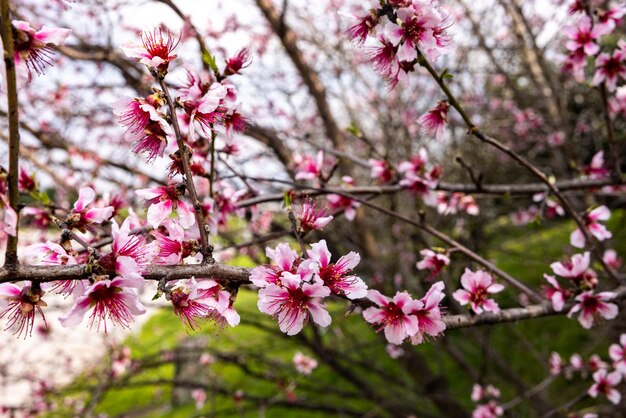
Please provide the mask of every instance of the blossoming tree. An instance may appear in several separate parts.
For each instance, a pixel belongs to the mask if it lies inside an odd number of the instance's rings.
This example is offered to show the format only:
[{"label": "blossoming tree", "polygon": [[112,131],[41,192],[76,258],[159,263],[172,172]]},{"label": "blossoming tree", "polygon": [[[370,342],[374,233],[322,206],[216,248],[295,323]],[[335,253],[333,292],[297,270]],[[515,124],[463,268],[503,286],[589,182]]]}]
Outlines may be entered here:
[{"label": "blossoming tree", "polygon": [[[625,247],[623,149],[626,108],[626,5],[617,1],[585,0],[548,2],[436,0],[221,2],[207,21],[172,0],[158,0],[139,7],[156,11],[150,28],[139,28],[133,2],[0,1],[4,56],[2,153],[0,179],[0,243],[4,248],[4,264],[0,271],[0,313],[6,334],[27,340],[56,324],[106,333],[113,327],[126,328],[154,305],[176,315],[189,336],[212,325],[222,331],[195,361],[204,366],[220,362],[235,365],[252,378],[277,384],[272,393],[207,381],[198,374],[168,382],[188,387],[196,408],[203,410],[208,397],[227,397],[238,413],[275,406],[316,413],[362,416],[456,416],[495,417],[505,414],[543,416],[595,416],[620,413],[625,343],[619,308],[626,291],[621,256]],[[219,348],[220,339],[249,325],[298,345],[292,364],[274,358],[261,346],[229,353]],[[68,404],[75,414],[91,415],[103,392],[130,383],[151,360],[133,358],[128,349],[114,349],[104,382],[88,402]],[[45,413],[67,407],[48,400],[41,389],[36,406],[6,408],[11,413]],[[332,400],[314,369],[325,366],[339,380]],[[549,339],[573,329],[578,345],[551,343]],[[540,376],[524,373],[513,360],[537,363]],[[306,397],[283,370],[300,372]],[[50,314],[48,303],[60,293],[63,312]],[[179,365],[181,356],[164,350],[161,360]],[[244,299],[252,293],[259,312],[250,313]],[[575,381],[563,396],[547,391]],[[246,363],[252,359],[262,365],[260,372]]]}]

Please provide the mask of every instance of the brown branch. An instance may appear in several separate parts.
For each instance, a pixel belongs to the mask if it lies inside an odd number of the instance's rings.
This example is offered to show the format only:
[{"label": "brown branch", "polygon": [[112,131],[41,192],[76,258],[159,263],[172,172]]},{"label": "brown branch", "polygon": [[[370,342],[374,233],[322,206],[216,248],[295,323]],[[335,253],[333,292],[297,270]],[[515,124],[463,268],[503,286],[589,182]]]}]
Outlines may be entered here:
[{"label": "brown branch", "polygon": [[[434,189],[440,191],[470,193],[478,193],[484,195],[517,195],[522,196],[551,191],[544,183],[511,184],[499,184],[487,185],[481,184],[480,189],[474,184],[451,183],[441,182]],[[298,194],[302,196],[316,196],[330,194],[350,193],[355,195],[372,194],[393,194],[406,189],[398,185],[374,186],[362,186],[352,187],[348,189],[337,187],[324,188],[324,189],[293,183],[293,187],[298,190]],[[598,188],[609,185],[615,185],[619,183],[610,179],[574,179],[554,183],[562,191],[571,191]],[[284,193],[276,193],[259,196],[240,201],[237,206],[245,207],[268,202],[282,201]],[[277,181],[274,179],[267,179],[255,177],[247,177],[251,180],[264,181]]]},{"label": "brown branch", "polygon": [[[157,178],[150,174],[145,173],[136,168],[132,167],[125,163],[115,161],[99,155],[93,151],[80,148],[69,141],[57,132],[47,132],[36,129],[32,126],[24,121],[20,121],[20,128],[29,133],[39,141],[43,147],[49,150],[58,149],[70,153],[74,147],[80,153],[86,153],[96,157],[98,161],[104,164],[127,172],[138,176],[142,176],[155,183],[160,184],[164,184],[163,180]],[[7,114],[0,110],[0,117]],[[25,148],[21,148],[22,153]]]},{"label": "brown branch", "polygon": [[553,123],[557,126],[561,126],[563,119],[560,112],[560,104],[556,89],[551,86],[549,75],[550,75],[540,50],[537,45],[534,35],[524,14],[518,0],[500,0],[501,5],[505,8],[513,23],[513,31],[517,38],[524,55],[532,79],[544,100],[547,105],[548,114]]},{"label": "brown branch", "polygon": [[[158,281],[164,278],[168,280],[187,279],[193,276],[197,278],[213,278],[232,285],[241,285],[250,283],[249,279],[250,269],[214,263],[214,264],[183,265],[171,266],[150,265],[143,273],[144,280]],[[62,280],[82,280],[88,278],[87,265],[43,266],[19,265],[14,268],[0,268],[0,283],[23,281],[46,282]]]},{"label": "brown branch", "polygon": [[286,170],[292,178],[294,177],[293,166],[293,151],[286,146],[283,140],[278,137],[275,133],[268,129],[252,124],[248,124],[246,128],[245,135],[246,135],[268,146],[275,154],[280,162],[282,163]]},{"label": "brown branch", "polygon": [[343,133],[339,128],[332,114],[328,101],[327,101],[325,88],[318,74],[309,66],[297,44],[297,37],[294,31],[281,19],[281,15],[276,9],[270,0],[256,0],[257,5],[267,20],[272,30],[279,38],[284,48],[297,70],[308,89],[314,100],[318,111],[323,122],[326,134],[336,148],[341,151],[346,151],[345,137]]},{"label": "brown branch", "polygon": [[[1,0],[0,5],[1,32],[2,42],[4,46],[4,58],[6,73],[6,81],[8,112],[9,134],[9,160],[8,183],[8,197],[10,206],[15,212],[19,221],[19,201],[18,178],[19,152],[19,133],[18,100],[16,78],[16,72],[14,56],[14,49],[13,30],[11,22],[9,0]],[[15,229],[15,236],[9,235],[7,241],[7,245],[5,255],[5,264],[9,266],[16,265],[19,263],[17,253],[19,222],[16,222]]]},{"label": "brown branch", "polygon": [[[144,279],[153,281],[185,279],[190,277],[203,278],[212,278],[224,284],[235,286],[247,285],[251,283],[249,279],[251,268],[231,266],[218,263],[212,264],[182,265],[170,266],[150,265],[143,273]],[[561,312],[556,312],[548,301],[539,304],[516,308],[502,309],[498,314],[484,313],[480,315],[462,314],[445,316],[444,321],[449,329],[464,328],[479,325],[495,324],[564,314],[572,307],[573,303],[568,303]],[[0,268],[0,283],[27,281],[42,283],[63,280],[82,280],[88,278],[87,265],[44,266],[18,265],[10,268],[6,267]],[[612,300],[616,301],[626,297],[626,286],[621,286],[613,290],[615,296]],[[350,302],[363,308],[373,306],[372,302],[367,299],[358,299]]]}]

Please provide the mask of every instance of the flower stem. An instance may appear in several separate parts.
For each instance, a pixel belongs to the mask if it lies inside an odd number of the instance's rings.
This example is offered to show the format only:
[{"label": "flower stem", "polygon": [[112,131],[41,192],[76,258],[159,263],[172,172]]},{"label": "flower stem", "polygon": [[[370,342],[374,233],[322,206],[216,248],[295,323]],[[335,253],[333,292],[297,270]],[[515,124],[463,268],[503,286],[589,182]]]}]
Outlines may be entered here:
[{"label": "flower stem", "polygon": [[183,140],[181,132],[176,115],[175,105],[168,88],[163,78],[158,77],[159,84],[162,89],[170,111],[170,118],[175,134],[178,147],[181,154],[181,158],[185,180],[185,184],[194,208],[194,212],[200,235],[203,259],[202,264],[208,263],[212,264],[216,261],[213,259],[212,248],[209,242],[209,227],[205,220],[195,187],[190,166],[190,153]]}]

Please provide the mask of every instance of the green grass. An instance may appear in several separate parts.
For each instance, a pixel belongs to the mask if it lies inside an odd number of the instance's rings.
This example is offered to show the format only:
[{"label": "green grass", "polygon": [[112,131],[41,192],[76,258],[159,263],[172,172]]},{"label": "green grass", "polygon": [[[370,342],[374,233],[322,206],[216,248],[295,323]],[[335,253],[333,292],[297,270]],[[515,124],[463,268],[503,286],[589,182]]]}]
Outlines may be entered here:
[{"label": "green grass", "polygon": [[[273,319],[259,312],[256,306],[257,298],[255,291],[241,289],[235,305],[242,318],[242,323],[234,329],[226,328],[220,332],[209,324],[199,332],[188,335],[170,309],[164,309],[149,319],[138,333],[127,338],[125,344],[131,348],[133,359],[162,360],[164,352],[175,350],[185,339],[198,338],[206,340],[206,351],[219,356],[240,356],[242,366],[223,359],[207,366],[198,365],[196,377],[229,392],[240,389],[245,393],[243,403],[236,405],[232,397],[217,393],[211,396],[200,412],[190,403],[173,408],[171,384],[111,388],[98,402],[95,411],[110,416],[163,417],[217,416],[222,417],[258,417],[259,411],[246,401],[245,397],[262,397],[281,402],[287,399],[280,385],[292,386],[299,401],[307,401],[362,411],[373,411],[371,416],[388,416],[376,408],[376,402],[359,392],[358,386],[350,383],[305,346],[299,337],[287,337],[280,332]],[[502,388],[504,401],[518,396],[509,377],[502,375],[493,361],[485,360],[484,349],[476,340],[494,349],[515,374],[530,387],[547,377],[547,358],[552,350],[567,358],[582,347],[591,345],[594,351],[605,357],[609,343],[603,325],[591,333],[582,329],[576,320],[560,316],[465,330],[452,330],[446,333],[447,343],[461,351],[468,362],[480,371],[485,381]],[[385,353],[385,341],[369,327],[358,313],[345,317],[347,303],[331,302],[328,306],[334,321],[329,328],[321,331],[322,341],[335,352],[340,365],[347,366],[382,395],[394,399],[403,399],[424,413],[434,412],[433,406],[420,395],[424,389],[416,375],[420,370],[410,370],[402,360],[393,360]],[[488,232],[487,257],[534,289],[543,284],[543,273],[550,273],[549,264],[561,258],[574,226],[573,222],[559,221],[521,228],[512,227],[499,219]],[[469,398],[473,382],[443,350],[439,344],[425,344],[416,347],[404,346],[404,350],[415,350],[426,359],[434,374],[446,377],[452,394],[469,410],[473,405]],[[555,404],[581,393],[589,384],[560,378],[547,389]],[[130,384],[158,380],[172,380],[175,367],[170,363],[148,368],[127,380]],[[264,409],[266,417],[300,417],[307,418],[334,416],[328,412],[312,411],[269,405]],[[311,376],[298,375],[292,365],[292,357],[298,350],[318,358],[320,364]],[[626,216],[625,212],[615,212],[608,226],[616,234],[610,245],[614,248],[626,248],[625,228]],[[496,297],[502,308],[519,306],[515,291],[509,289]],[[531,416],[535,413],[525,402],[515,409],[517,416]],[[86,387],[96,382],[86,374],[77,384]],[[251,266],[251,261],[245,257],[237,257],[232,264]],[[310,327],[305,327],[304,334],[308,340],[314,339]],[[81,392],[74,384],[71,392]],[[398,382],[393,383],[383,375],[389,376]],[[519,335],[528,341],[522,344]]]}]

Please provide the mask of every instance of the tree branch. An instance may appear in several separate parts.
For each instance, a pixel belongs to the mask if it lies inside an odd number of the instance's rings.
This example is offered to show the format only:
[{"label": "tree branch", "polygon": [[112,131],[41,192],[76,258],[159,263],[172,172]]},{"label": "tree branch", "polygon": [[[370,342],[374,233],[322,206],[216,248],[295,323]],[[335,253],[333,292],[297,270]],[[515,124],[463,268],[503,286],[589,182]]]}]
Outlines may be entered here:
[{"label": "tree branch", "polygon": [[15,212],[17,216],[15,228],[15,235],[9,235],[5,254],[5,264],[9,266],[18,264],[17,250],[19,226],[19,201],[18,178],[19,152],[19,132],[18,101],[15,64],[14,55],[14,47],[13,32],[10,14],[9,0],[1,0],[0,4],[1,34],[4,47],[4,58],[6,73],[6,82],[8,109],[9,135],[9,160],[8,183],[8,197],[10,206]]}]

